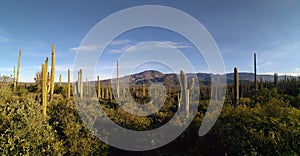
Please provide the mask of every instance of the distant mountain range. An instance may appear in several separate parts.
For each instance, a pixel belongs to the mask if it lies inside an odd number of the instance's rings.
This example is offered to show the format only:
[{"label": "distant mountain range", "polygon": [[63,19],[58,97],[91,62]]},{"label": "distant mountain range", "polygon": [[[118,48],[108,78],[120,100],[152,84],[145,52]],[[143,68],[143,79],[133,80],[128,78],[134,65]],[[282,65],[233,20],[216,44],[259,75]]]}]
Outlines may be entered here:
[{"label": "distant mountain range", "polygon": [[[119,78],[120,82],[120,83],[125,80],[129,78],[129,83],[132,84],[143,84],[144,81],[144,84],[148,85],[152,83],[161,83],[168,86],[175,86],[180,85],[178,78],[179,75],[174,73],[164,74],[158,71],[152,70],[149,70]],[[206,85],[210,83],[211,78],[209,73],[196,73],[197,76],[200,83]],[[250,82],[254,80],[254,74],[252,73],[239,73],[239,80],[245,83]],[[257,75],[257,81],[260,81],[261,77],[264,81],[274,82],[274,76],[272,75]],[[228,73],[226,74],[227,82],[228,84],[232,84],[234,79],[234,73]],[[110,79],[106,80],[102,80],[101,83],[107,85],[110,81]],[[187,73],[187,77],[189,78],[193,76],[195,76],[195,74]],[[278,78],[279,80],[284,79],[285,76],[279,76]]]}]

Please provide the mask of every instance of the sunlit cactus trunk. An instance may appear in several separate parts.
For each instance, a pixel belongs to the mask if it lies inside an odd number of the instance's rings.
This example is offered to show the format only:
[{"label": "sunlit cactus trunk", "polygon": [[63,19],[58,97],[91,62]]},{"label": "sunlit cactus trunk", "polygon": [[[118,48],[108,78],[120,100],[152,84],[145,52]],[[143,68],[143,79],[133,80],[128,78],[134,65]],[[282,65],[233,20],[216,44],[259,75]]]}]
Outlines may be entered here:
[{"label": "sunlit cactus trunk", "polygon": [[180,106],[182,99],[182,93],[177,93],[178,107],[179,109],[180,107]]},{"label": "sunlit cactus trunk", "polygon": [[83,89],[82,74],[82,69],[80,69],[78,73],[78,93],[81,99],[83,96]]},{"label": "sunlit cactus trunk", "polygon": [[21,48],[19,51],[18,60],[18,64],[16,77],[15,81],[16,80],[15,84],[15,88],[14,88],[16,91],[19,82],[20,74],[20,63],[22,52]]},{"label": "sunlit cactus trunk", "polygon": [[70,98],[71,89],[70,78],[70,69],[68,69],[68,84],[67,97]]},{"label": "sunlit cactus trunk", "polygon": [[52,55],[51,60],[51,77],[50,77],[51,79],[50,86],[51,84],[50,89],[50,97],[52,100],[54,92],[55,80],[55,67],[56,63],[54,62],[56,62],[55,53],[55,46],[53,43],[52,48],[52,50],[51,57]]},{"label": "sunlit cactus trunk", "polygon": [[48,70],[48,57],[46,57],[45,64],[46,72],[47,70],[46,77],[46,87],[47,93],[50,93],[50,78]]},{"label": "sunlit cactus trunk", "polygon": [[239,81],[238,70],[235,66],[234,71],[234,99],[233,100],[235,108],[238,104],[239,96]]},{"label": "sunlit cactus trunk", "polygon": [[47,109],[46,111],[47,107],[47,73],[48,73],[47,71],[46,64],[42,64],[42,108],[43,116],[46,117],[47,115]]},{"label": "sunlit cactus trunk", "polygon": [[182,95],[181,100],[183,103],[185,107],[186,116],[189,116],[189,110],[190,100],[189,96],[190,92],[194,86],[195,81],[193,77],[191,81],[188,86],[187,77],[184,71],[182,70],[180,71],[181,81],[182,92],[181,95]]}]

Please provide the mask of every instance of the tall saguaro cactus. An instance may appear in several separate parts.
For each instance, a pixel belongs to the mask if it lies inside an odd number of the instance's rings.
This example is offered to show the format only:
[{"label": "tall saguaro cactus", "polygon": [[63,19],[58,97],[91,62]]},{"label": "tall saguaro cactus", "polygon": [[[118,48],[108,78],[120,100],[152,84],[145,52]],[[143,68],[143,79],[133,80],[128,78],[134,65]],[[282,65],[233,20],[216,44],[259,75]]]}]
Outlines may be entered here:
[{"label": "tall saguaro cactus", "polygon": [[257,75],[256,60],[256,53],[254,53],[254,88],[255,102],[256,104],[257,98]]},{"label": "tall saguaro cactus", "polygon": [[119,97],[120,93],[119,79],[119,69],[118,60],[117,62],[117,82],[116,87],[117,93],[117,97]]},{"label": "tall saguaro cactus", "polygon": [[78,92],[81,98],[83,97],[83,88],[82,75],[82,69],[80,69],[78,75]]},{"label": "tall saguaro cactus", "polygon": [[238,104],[239,96],[239,79],[238,74],[238,70],[235,66],[234,71],[234,101],[233,99],[234,103],[235,108]]},{"label": "tall saguaro cactus", "polygon": [[20,72],[20,63],[22,52],[21,48],[19,51],[18,60],[17,74],[16,77],[16,86],[17,86],[19,82]]},{"label": "tall saguaro cactus", "polygon": [[50,86],[51,84],[50,88],[51,86],[50,91],[50,96],[52,100],[54,92],[55,78],[55,61],[56,63],[55,58],[55,46],[53,43],[52,48],[52,50],[51,57],[52,55],[51,60],[51,82]]},{"label": "tall saguaro cactus", "polygon": [[70,69],[68,69],[68,86],[67,97],[70,98],[71,87],[70,82]]},{"label": "tall saguaro cactus", "polygon": [[42,108],[43,116],[46,117],[47,113],[46,108],[47,110],[47,77],[48,73],[47,75],[48,72],[46,66],[46,64],[42,64]]},{"label": "tall saguaro cactus", "polygon": [[45,63],[45,67],[47,72],[46,73],[46,88],[48,94],[50,91],[50,83],[49,78],[48,65],[48,57],[46,57]]},{"label": "tall saguaro cactus", "polygon": [[182,91],[181,96],[182,94],[182,96],[179,101],[183,101],[183,103],[185,106],[186,116],[190,115],[189,114],[190,97],[189,99],[190,90],[192,90],[193,89],[195,81],[193,77],[191,81],[188,85],[187,78],[187,77],[184,71],[182,69],[180,72],[181,79]]}]

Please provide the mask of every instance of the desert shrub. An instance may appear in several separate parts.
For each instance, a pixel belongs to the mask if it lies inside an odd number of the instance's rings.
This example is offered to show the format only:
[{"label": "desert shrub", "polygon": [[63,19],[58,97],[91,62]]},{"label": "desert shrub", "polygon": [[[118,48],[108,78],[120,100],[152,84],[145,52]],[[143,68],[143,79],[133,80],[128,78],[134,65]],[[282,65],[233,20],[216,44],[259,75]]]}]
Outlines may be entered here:
[{"label": "desert shrub", "polygon": [[21,99],[16,96],[11,96],[9,100],[5,103],[0,103],[0,135],[0,153],[7,155],[62,155],[65,153],[65,149],[63,147],[63,143],[57,139],[58,135],[57,134],[44,118],[41,113],[41,106],[32,99]]}]

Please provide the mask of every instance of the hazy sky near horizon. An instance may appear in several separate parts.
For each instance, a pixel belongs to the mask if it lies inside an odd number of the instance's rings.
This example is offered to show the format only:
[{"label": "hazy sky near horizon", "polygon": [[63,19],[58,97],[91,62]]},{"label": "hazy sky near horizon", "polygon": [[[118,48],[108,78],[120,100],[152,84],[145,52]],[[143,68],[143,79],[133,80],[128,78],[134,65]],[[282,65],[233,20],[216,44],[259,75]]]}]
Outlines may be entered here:
[{"label": "hazy sky near horizon", "polygon": [[[230,0],[226,1],[208,0],[200,1],[196,0],[188,1],[148,1],[144,0],[134,1],[105,1],[93,0],[81,1],[77,0],[67,1],[44,1],[32,0],[28,1],[4,0],[0,3],[0,74],[8,75],[13,74],[13,67],[17,65],[17,58],[19,49],[22,49],[20,81],[33,81],[35,72],[40,70],[41,63],[43,63],[47,55],[50,59],[51,53],[51,46],[54,42],[56,46],[56,62],[57,68],[56,81],[61,73],[65,82],[68,67],[72,70],[77,48],[80,46],[82,40],[93,27],[104,18],[116,12],[129,7],[144,5],[160,5],[172,7],[183,11],[194,17],[205,26],[212,36],[217,44],[222,54],[227,72],[232,72],[236,65],[240,71],[249,72],[253,72],[253,52],[257,53],[258,74],[273,74],[275,71],[281,74],[296,75],[300,74],[300,1],[294,0],[281,1],[277,0],[268,0],[264,1],[256,0],[252,1],[240,0]],[[159,45],[166,43],[170,44],[175,48],[182,51],[186,57],[196,64],[197,72],[209,72],[205,66],[205,61],[198,56],[195,56],[196,51],[189,41],[174,32],[158,28],[141,28],[141,29],[129,31],[116,38],[114,42],[106,48],[106,54],[102,59],[102,64],[97,68],[102,76],[102,79],[111,77],[111,71],[116,60],[127,50],[131,48],[136,48],[138,44],[149,41]],[[141,71],[145,69],[150,69],[147,64],[134,71]],[[162,71],[169,72],[168,69],[161,66]]]}]

